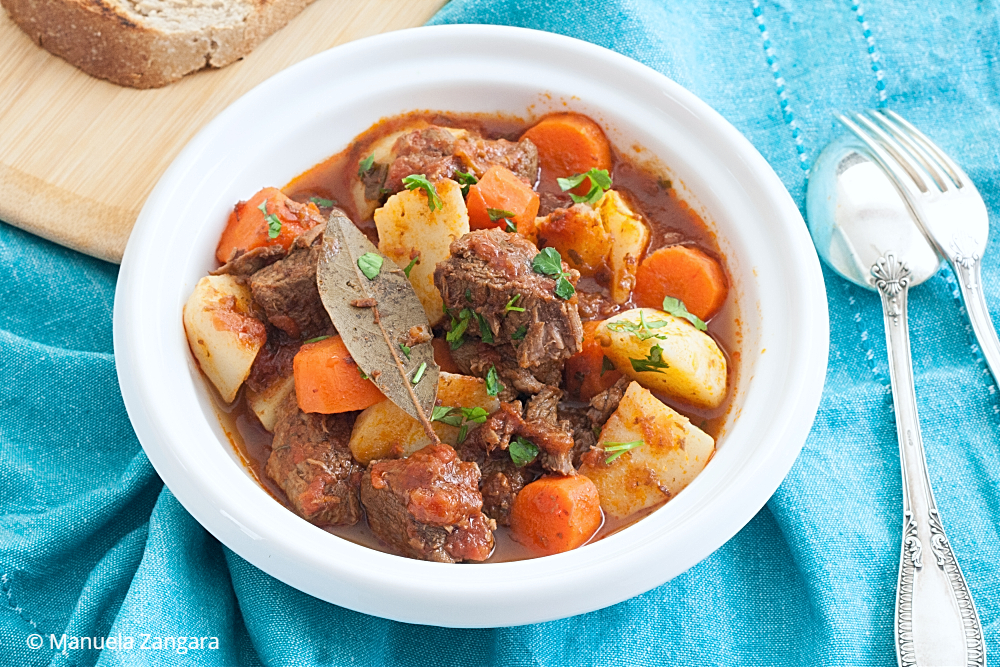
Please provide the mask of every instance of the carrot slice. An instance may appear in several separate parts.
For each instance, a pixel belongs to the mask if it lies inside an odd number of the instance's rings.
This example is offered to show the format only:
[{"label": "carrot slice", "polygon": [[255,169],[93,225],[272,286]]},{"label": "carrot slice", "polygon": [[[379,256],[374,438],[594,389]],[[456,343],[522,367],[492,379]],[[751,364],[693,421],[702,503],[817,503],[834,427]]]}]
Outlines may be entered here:
[{"label": "carrot slice", "polygon": [[296,394],[299,406],[304,412],[331,414],[364,409],[386,398],[371,380],[362,378],[360,369],[349,353],[341,338],[338,334],[317,342],[303,345],[293,359],[293,370]]},{"label": "carrot slice", "polygon": [[[611,170],[612,160],[610,145],[601,127],[588,117],[578,114],[567,113],[547,116],[525,132],[523,136],[528,138],[537,146],[541,171],[541,185],[548,189],[559,188],[555,179],[569,177],[595,169]],[[586,195],[591,185],[587,179],[571,191],[576,194]]]},{"label": "carrot slice", "polygon": [[589,321],[583,323],[583,344],[580,351],[566,360],[564,370],[564,385],[568,393],[582,401],[588,401],[596,395],[614,385],[623,375],[612,366],[609,369],[610,362],[605,363],[604,349],[595,338],[595,332],[602,321]]},{"label": "carrot slice", "polygon": [[[301,204],[293,201],[276,188],[263,188],[247,201],[238,203],[231,214],[217,246],[216,256],[219,262],[224,263],[230,260],[238,250],[244,252],[268,245],[279,245],[287,250],[296,237],[323,221],[318,209],[313,203]],[[281,224],[276,236],[272,237],[270,215],[274,215]],[[266,206],[267,216],[260,208],[262,203]]]},{"label": "carrot slice", "polygon": [[725,301],[728,289],[724,272],[716,260],[694,247],[675,245],[658,249],[647,256],[638,268],[633,296],[635,302],[639,307],[662,308],[664,297],[670,296],[683,302],[689,312],[706,321],[715,314]]},{"label": "carrot slice", "polygon": [[539,555],[547,555],[569,551],[585,544],[600,528],[602,520],[598,490],[590,479],[582,475],[543,477],[525,486],[516,497],[510,513],[510,523],[514,539]]},{"label": "carrot slice", "polygon": [[[512,172],[504,167],[495,165],[489,168],[477,184],[470,186],[466,202],[471,229],[506,228],[504,218],[498,217],[503,210],[513,215],[508,218],[519,229],[532,227],[539,208],[539,196]],[[490,218],[490,208],[494,211],[495,221]]]}]

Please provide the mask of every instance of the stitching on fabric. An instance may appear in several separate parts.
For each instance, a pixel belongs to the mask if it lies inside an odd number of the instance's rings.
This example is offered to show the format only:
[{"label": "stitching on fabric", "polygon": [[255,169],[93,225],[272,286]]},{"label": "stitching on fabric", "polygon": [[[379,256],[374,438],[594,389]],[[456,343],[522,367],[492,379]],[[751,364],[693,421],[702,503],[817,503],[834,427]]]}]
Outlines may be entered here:
[{"label": "stitching on fabric", "polygon": [[881,55],[876,46],[873,34],[865,18],[863,7],[858,0],[851,0],[851,7],[856,15],[857,20],[861,25],[862,30],[867,43],[867,50],[871,63],[871,68],[875,75],[876,79],[876,87],[878,99],[877,108],[885,108],[887,99],[886,86],[881,61]]},{"label": "stitching on fabric", "polygon": [[24,609],[14,603],[12,597],[11,578],[5,573],[0,576],[0,592],[3,596],[8,608],[12,610],[20,617],[28,623],[36,630],[38,630],[38,625],[24,614]]},{"label": "stitching on fabric", "polygon": [[993,400],[992,411],[994,416],[1000,416],[1000,399],[998,395],[996,382],[987,365],[971,325],[967,318],[967,313],[955,275],[952,270],[942,270],[942,274],[946,282],[952,289],[952,296],[958,304],[960,317],[965,318],[964,328],[969,342],[969,348],[972,352],[985,383],[988,392]]},{"label": "stitching on fabric", "polygon": [[866,362],[873,376],[884,388],[891,389],[891,381],[878,367],[875,362],[875,354],[873,349],[870,344],[869,335],[869,329],[862,329],[862,313],[855,297],[851,294],[852,288],[850,284],[844,281],[843,285],[848,303],[852,308],[854,312],[852,319],[853,319],[859,331],[859,335],[865,354]]},{"label": "stitching on fabric", "polygon": [[809,159],[804,144],[801,131],[795,118],[786,91],[786,82],[781,75],[779,65],[770,41],[769,33],[765,25],[759,0],[752,0],[753,11],[762,39],[766,60],[774,78],[783,120],[791,130],[800,166],[807,176],[810,169]]}]

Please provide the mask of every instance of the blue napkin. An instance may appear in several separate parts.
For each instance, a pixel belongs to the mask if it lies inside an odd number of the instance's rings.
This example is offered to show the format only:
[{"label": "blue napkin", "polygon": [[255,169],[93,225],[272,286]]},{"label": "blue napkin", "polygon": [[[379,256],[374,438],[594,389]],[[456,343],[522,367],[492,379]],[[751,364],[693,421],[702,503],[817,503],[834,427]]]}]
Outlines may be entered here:
[{"label": "blue napkin", "polygon": [[[412,626],[378,619],[320,602],[269,577],[219,545],[186,513],[154,474],[131,429],[116,386],[110,316],[117,269],[0,224],[0,665],[440,665],[894,665],[892,616],[901,527],[899,467],[878,298],[826,272],[831,322],[830,362],[824,397],[812,432],[793,470],[766,507],[732,540],[696,567],[658,589],[608,609],[547,624],[491,630],[453,630]],[[903,114],[957,158],[980,188],[994,219],[998,209],[1000,20],[992,5],[946,0],[917,7],[904,0],[863,5],[851,0],[805,2],[604,0],[593,4],[528,0],[452,0],[432,22],[504,23],[563,33],[618,50],[670,76],[715,107],[756,145],[802,207],[810,166],[825,143],[841,131],[831,113],[887,105]],[[992,660],[1000,659],[1000,409],[996,386],[979,356],[950,271],[945,269],[910,295],[916,381],[931,476],[948,532],[978,607]],[[984,271],[988,302],[1000,322],[1000,230],[994,229]]]}]

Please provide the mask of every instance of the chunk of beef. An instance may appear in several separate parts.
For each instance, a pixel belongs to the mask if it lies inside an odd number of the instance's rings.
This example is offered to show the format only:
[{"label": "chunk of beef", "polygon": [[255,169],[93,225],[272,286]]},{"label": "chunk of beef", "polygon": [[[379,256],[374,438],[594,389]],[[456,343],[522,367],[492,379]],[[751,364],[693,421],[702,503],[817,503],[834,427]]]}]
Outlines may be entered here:
[{"label": "chunk of beef", "polygon": [[488,557],[494,545],[493,530],[497,524],[482,513],[483,500],[478,487],[480,474],[476,464],[459,460],[455,450],[445,444],[428,445],[405,459],[389,459],[372,462],[364,473],[361,485],[361,500],[366,510],[369,524],[375,535],[401,555],[420,559],[451,563],[466,560],[482,561]]},{"label": "chunk of beef", "polygon": [[609,297],[597,292],[588,292],[582,289],[577,291],[578,301],[578,309],[582,321],[599,320],[608,319],[622,310],[622,307],[612,301]]},{"label": "chunk of beef", "polygon": [[517,142],[508,141],[504,139],[490,140],[474,135],[456,141],[454,151],[455,155],[462,160],[466,168],[464,171],[470,171],[480,178],[491,166],[501,166],[511,171],[528,185],[533,187],[538,179],[539,171],[538,149],[530,139],[524,138]]},{"label": "chunk of beef", "polygon": [[587,409],[582,407],[569,407],[561,405],[558,412],[560,422],[568,422],[574,443],[572,457],[574,467],[579,468],[581,461],[581,457],[589,451],[596,445],[598,432],[596,433],[593,425],[587,415]]},{"label": "chunk of beef", "polygon": [[454,154],[456,140],[453,134],[444,128],[433,126],[413,131],[398,138],[393,148],[395,159],[389,167],[384,186],[391,194],[404,190],[402,179],[412,174],[422,174],[432,182],[447,178],[451,178],[455,170],[461,168],[461,162]]},{"label": "chunk of beef", "polygon": [[610,388],[594,396],[590,402],[591,407],[588,411],[587,415],[591,422],[592,426],[599,427],[603,427],[612,413],[616,410],[630,383],[628,378],[622,377]]},{"label": "chunk of beef", "polygon": [[539,210],[537,216],[544,217],[561,208],[570,208],[574,203],[568,192],[560,193],[556,193],[542,190],[539,194]]},{"label": "chunk of beef", "polygon": [[294,338],[309,338],[319,335],[332,333],[333,325],[321,301],[316,282],[316,268],[322,244],[323,226],[320,225],[299,236],[292,244],[286,257],[254,273],[250,279],[250,287],[254,300],[263,310],[269,322]]},{"label": "chunk of beef", "polygon": [[266,245],[247,251],[237,250],[232,258],[227,263],[210,273],[210,275],[232,275],[239,278],[246,278],[284,257],[286,253],[284,248],[279,245]]},{"label": "chunk of beef", "polygon": [[[544,469],[567,475],[576,473],[571,462],[574,442],[570,432],[571,426],[568,422],[559,422],[555,409],[562,392],[554,387],[547,387],[530,401],[526,417],[522,416],[519,402],[510,403],[502,402],[499,410],[490,415],[482,425],[471,431],[462,447],[464,458],[483,462],[498,451],[507,450],[512,438],[518,436],[530,441],[539,448],[539,462]],[[483,458],[476,460],[476,450],[481,450]]]},{"label": "chunk of beef", "polygon": [[505,454],[498,457],[488,457],[482,467],[482,476],[480,487],[483,498],[483,513],[495,520],[498,525],[510,526],[510,511],[517,495],[523,487],[535,477],[525,468],[520,468],[516,466],[509,456]]},{"label": "chunk of beef", "polygon": [[353,460],[348,444],[353,426],[353,417],[348,414],[327,415],[304,413],[298,407],[296,396],[293,391],[282,405],[275,427],[271,453],[266,466],[267,475],[282,488],[295,512],[310,522],[320,526],[333,525],[353,525],[362,517],[358,491],[363,471]]},{"label": "chunk of beef", "polygon": [[373,163],[370,168],[360,174],[360,179],[364,189],[364,195],[366,200],[375,201],[382,201],[386,196],[388,191],[385,187],[385,182],[387,179],[390,165],[384,164]]},{"label": "chunk of beef", "polygon": [[293,360],[301,345],[300,341],[293,339],[281,330],[271,328],[264,346],[259,351],[252,364],[250,373],[246,381],[246,386],[256,392],[262,392],[277,379],[291,376],[293,372]]},{"label": "chunk of beef", "polygon": [[499,378],[504,387],[498,397],[503,401],[513,401],[521,394],[537,394],[548,384],[555,385],[561,383],[563,363],[562,359],[551,360],[532,369],[521,368],[518,364],[516,348],[511,345],[502,345],[496,346],[483,343],[467,342],[452,352],[452,358],[463,374],[486,378],[491,367],[495,367]]},{"label": "chunk of beef", "polygon": [[[456,314],[467,308],[483,319],[497,345],[509,344],[516,353],[517,366],[524,369],[536,369],[552,362],[560,362],[579,351],[582,345],[582,326],[577,309],[576,296],[566,301],[555,295],[555,279],[535,272],[532,267],[532,261],[539,251],[532,243],[517,234],[510,234],[498,229],[472,231],[450,245],[451,257],[436,266],[434,279],[447,308]],[[466,338],[480,336],[480,326],[467,326]],[[578,279],[579,274],[563,263],[562,267],[574,284]],[[509,310],[507,306],[513,303],[524,311]]]}]

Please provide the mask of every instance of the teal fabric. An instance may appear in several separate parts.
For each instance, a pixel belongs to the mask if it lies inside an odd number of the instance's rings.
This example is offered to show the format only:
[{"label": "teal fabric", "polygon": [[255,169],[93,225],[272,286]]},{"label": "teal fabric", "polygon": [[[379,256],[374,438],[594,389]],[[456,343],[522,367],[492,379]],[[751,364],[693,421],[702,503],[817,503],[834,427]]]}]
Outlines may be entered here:
[{"label": "teal fabric", "polygon": [[[772,500],[736,537],[689,572],[642,596],[591,614],[539,625],[489,630],[451,630],[410,626],[359,614],[315,600],[265,575],[222,547],[184,511],[152,471],[129,425],[116,384],[111,341],[111,315],[116,269],[0,224],[0,665],[297,665],[418,666],[893,665],[892,610],[899,548],[901,492],[880,308],[876,297],[826,272],[831,320],[830,366],[820,411],[802,454]],[[613,48],[668,75],[708,102],[748,137],[775,169],[801,207],[810,166],[825,143],[839,132],[832,112],[889,105],[926,131],[960,161],[983,192],[994,221],[999,208],[1000,28],[994,3],[947,0],[917,6],[907,0],[889,0],[864,6],[851,0],[695,1],[613,0],[577,3],[536,0],[452,0],[433,21],[499,23],[559,32]],[[930,470],[943,517],[978,607],[993,662],[1000,656],[1000,404],[964,317],[952,274],[945,269],[910,295],[916,381]],[[1000,230],[994,229],[985,264],[986,295],[996,321],[1000,316]],[[113,637],[114,648],[71,647],[72,637]]]}]

